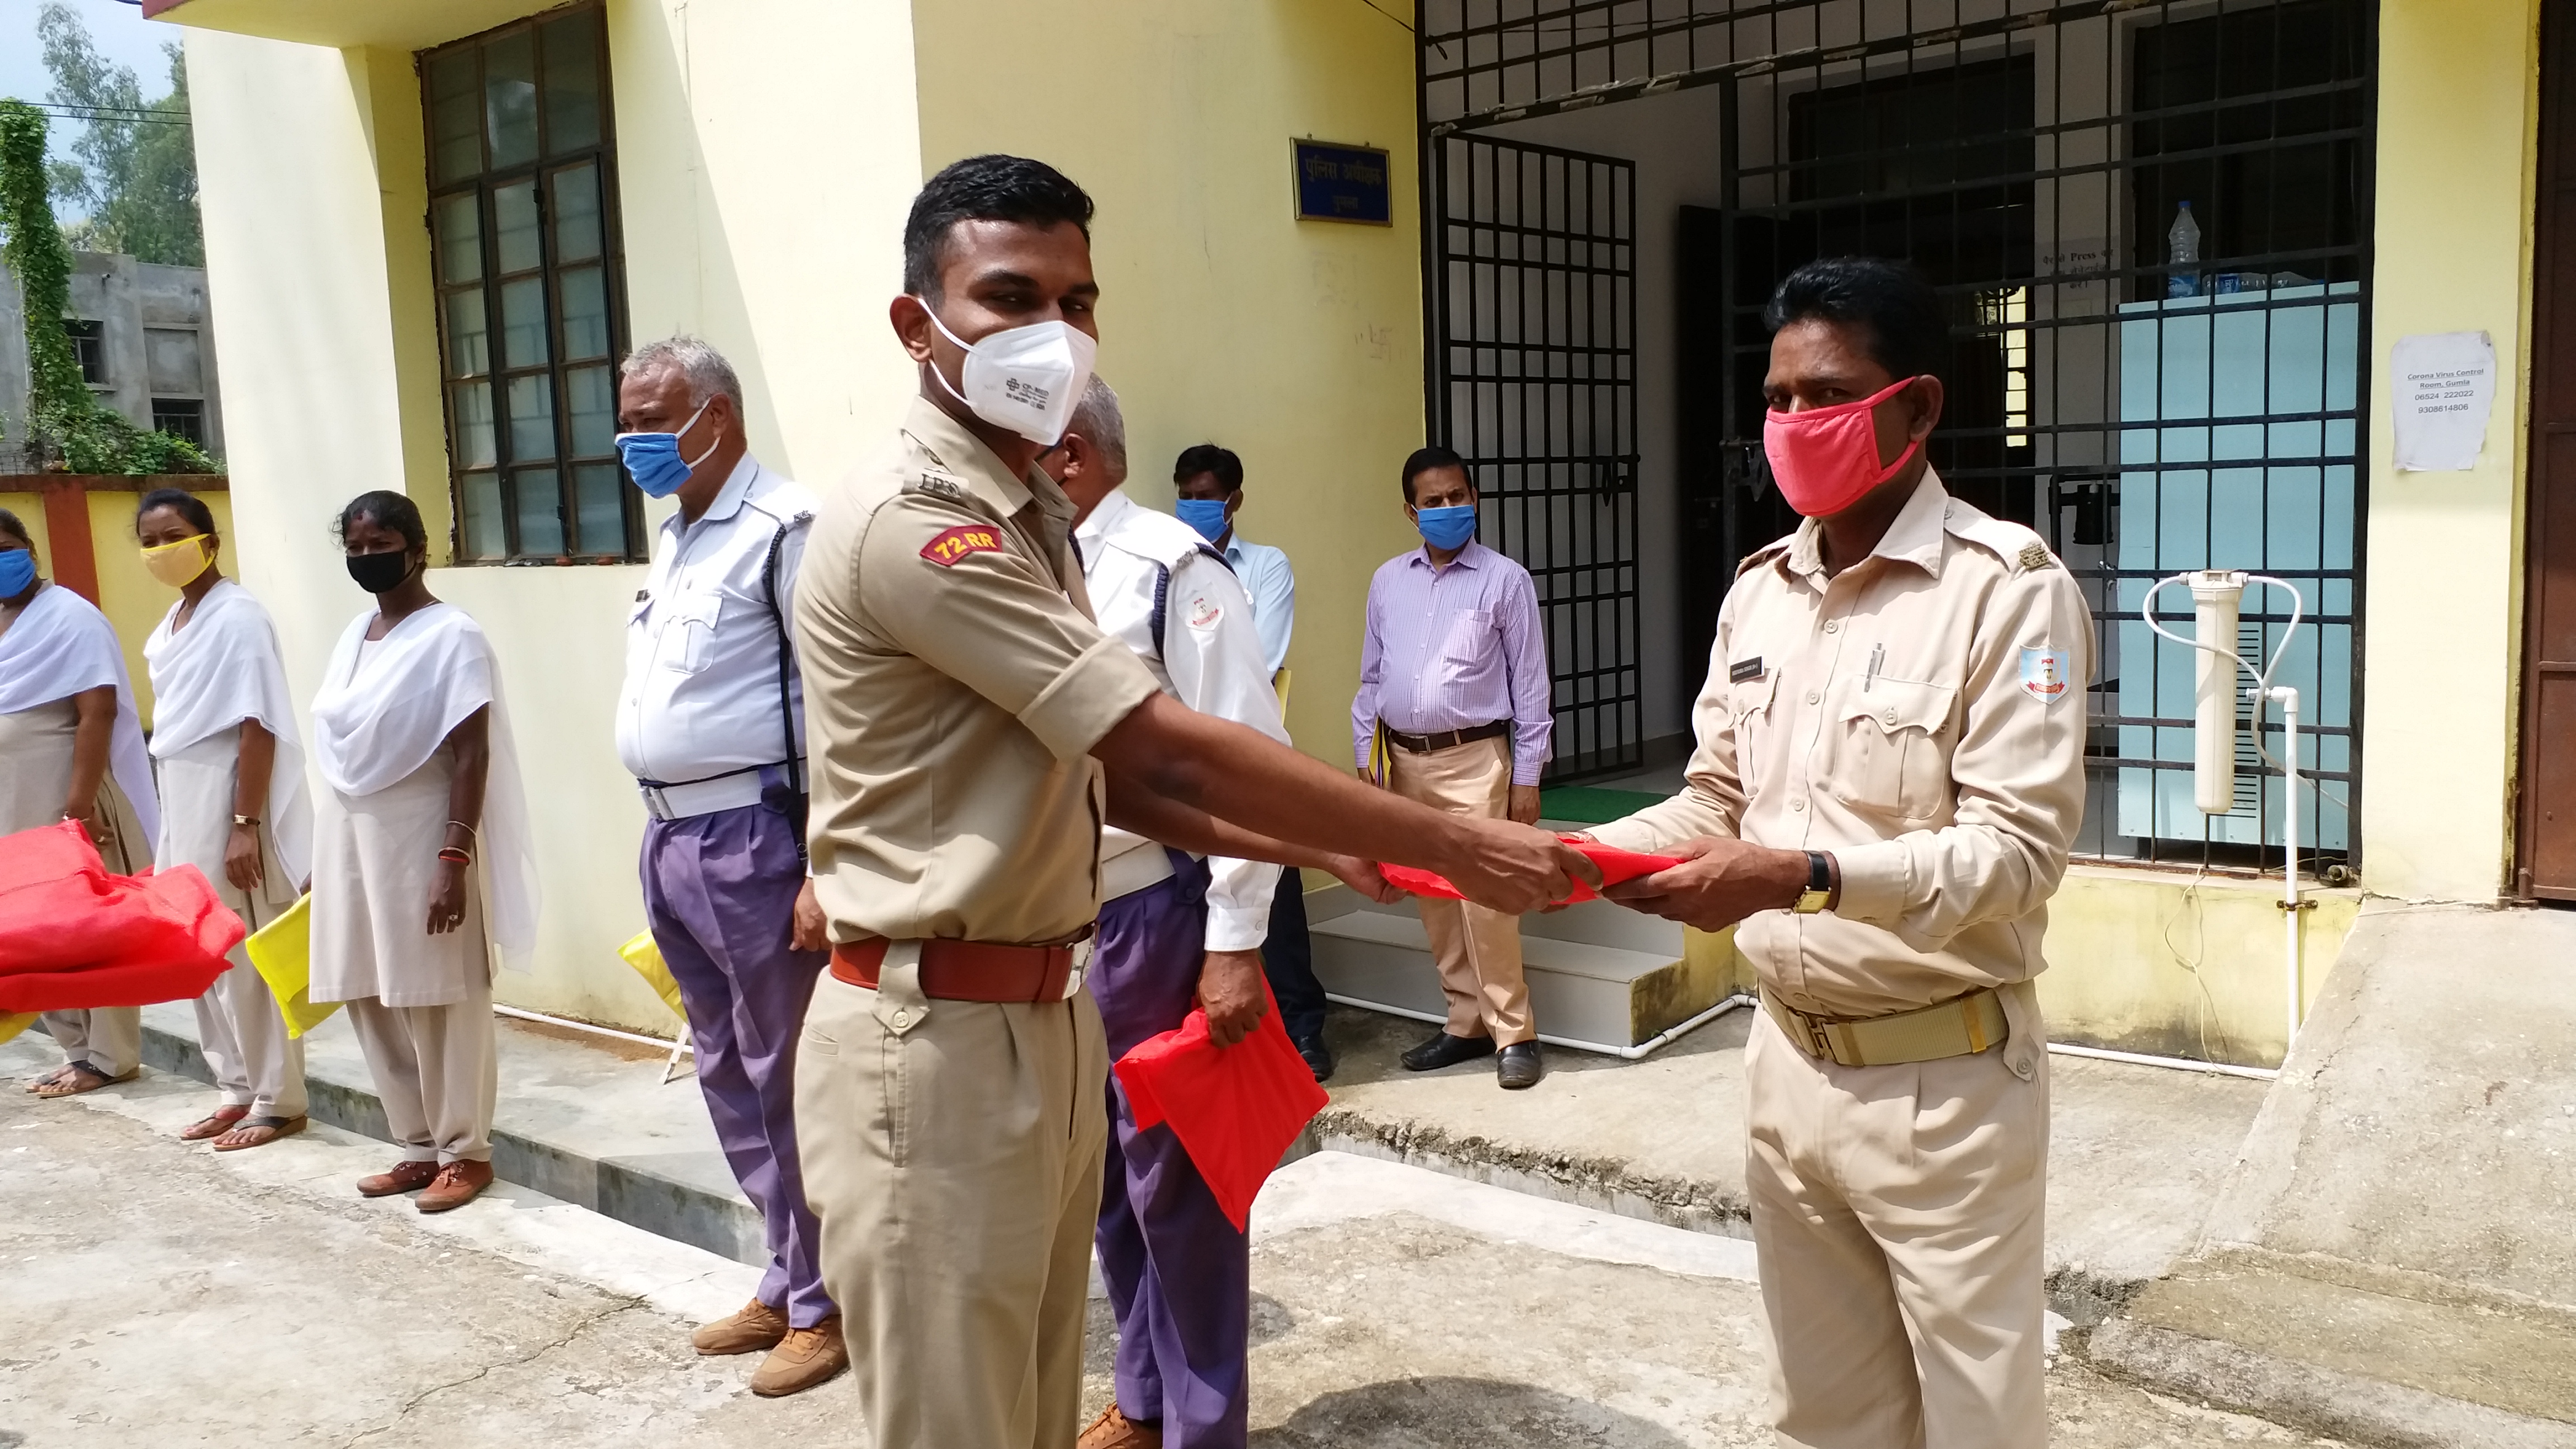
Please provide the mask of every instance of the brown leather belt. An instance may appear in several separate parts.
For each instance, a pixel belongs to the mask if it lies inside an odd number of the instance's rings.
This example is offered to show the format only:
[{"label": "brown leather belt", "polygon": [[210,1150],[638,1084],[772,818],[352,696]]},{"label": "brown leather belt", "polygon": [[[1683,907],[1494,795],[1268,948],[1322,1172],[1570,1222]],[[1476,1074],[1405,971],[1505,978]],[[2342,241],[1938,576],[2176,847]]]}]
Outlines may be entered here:
[{"label": "brown leather belt", "polygon": [[[922,940],[919,976],[922,993],[932,999],[1004,1004],[1063,1001],[1076,960],[1075,945],[1024,946],[945,939]],[[872,990],[878,987],[880,967],[890,943],[882,937],[833,946],[830,973],[845,984]]]},{"label": "brown leather belt", "polygon": [[1481,725],[1428,735],[1411,735],[1386,726],[1385,733],[1390,743],[1411,753],[1425,754],[1453,748],[1460,745],[1507,735],[1514,729],[1512,721],[1500,720]]}]

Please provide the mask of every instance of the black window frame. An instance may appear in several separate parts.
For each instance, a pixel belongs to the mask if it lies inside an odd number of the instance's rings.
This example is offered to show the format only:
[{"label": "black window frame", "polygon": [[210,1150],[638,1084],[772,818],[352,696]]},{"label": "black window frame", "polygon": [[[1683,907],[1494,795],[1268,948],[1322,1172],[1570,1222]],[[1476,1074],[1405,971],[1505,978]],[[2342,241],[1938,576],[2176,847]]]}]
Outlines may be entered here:
[{"label": "black window frame", "polygon": [[[609,43],[603,3],[589,2],[552,9],[417,54],[429,204],[423,220],[430,234],[441,409],[448,450],[452,559],[457,565],[622,564],[644,561],[647,546],[641,500],[609,445],[604,452],[575,452],[574,375],[601,369],[612,433],[617,367],[629,347]],[[595,265],[591,257],[562,258],[557,205],[558,178],[594,167],[597,188],[598,268],[607,336],[604,349],[569,358],[563,279]],[[579,20],[590,25],[596,134],[586,143],[556,147],[548,90],[548,37]],[[533,154],[495,165],[490,54],[523,36],[527,36]],[[437,68],[461,59],[473,67],[479,167],[441,178]],[[536,265],[503,269],[497,196],[524,184],[534,196]],[[531,364],[511,357],[503,299],[510,283],[537,282],[545,347],[543,360]],[[521,455],[511,400],[512,384],[543,377],[550,415],[551,450]],[[553,472],[556,549],[529,548],[520,491],[523,479],[543,469]],[[618,509],[616,536],[604,542],[584,537],[580,471],[608,469]],[[472,277],[454,282],[441,206],[470,197],[476,230]],[[480,293],[481,368],[463,366],[452,305]],[[490,442],[488,462],[469,455],[460,399],[480,387]],[[476,539],[497,523],[500,547],[496,554]],[[480,507],[470,492],[488,480],[488,499]]]},{"label": "black window frame", "polygon": [[154,396],[151,400],[152,427],[154,431],[181,438],[201,448],[205,446],[205,401],[201,398],[184,398],[172,396]]},{"label": "black window frame", "polygon": [[100,320],[65,318],[62,325],[71,345],[85,385],[96,388],[113,386],[106,364],[105,325]]}]

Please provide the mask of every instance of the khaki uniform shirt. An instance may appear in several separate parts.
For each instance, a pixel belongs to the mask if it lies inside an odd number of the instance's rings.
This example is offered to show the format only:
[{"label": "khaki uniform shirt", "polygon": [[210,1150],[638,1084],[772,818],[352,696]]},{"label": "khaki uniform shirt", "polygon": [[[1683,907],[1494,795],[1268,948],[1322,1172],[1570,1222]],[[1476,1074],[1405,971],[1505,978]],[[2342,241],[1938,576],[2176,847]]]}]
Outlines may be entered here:
[{"label": "khaki uniform shirt", "polygon": [[[1748,557],[1721,608],[1708,681],[1695,706],[1696,749],[1682,794],[1594,832],[1605,843],[1644,851],[1701,835],[1733,836],[1768,847],[1831,852],[1843,874],[1837,908],[1821,915],[1760,911],[1739,926],[1735,940],[1769,989],[1794,1008],[1839,1018],[1885,1015],[2032,978],[2042,969],[2046,903],[2059,884],[2084,808],[2085,687],[2092,669],[2092,618],[2075,581],[2033,532],[1952,498],[1930,469],[1871,556],[1828,579],[1816,522]],[[2020,989],[2004,993],[2017,1038],[2035,1038],[2033,997]]]},{"label": "khaki uniform shirt", "polygon": [[1123,643],[1096,628],[1067,538],[1074,507],[1040,471],[1015,479],[975,435],[926,400],[916,400],[891,448],[823,496],[800,576],[794,619],[805,682],[812,792],[809,839],[816,889],[834,940],[944,938],[1023,944],[1070,940],[1094,922],[1100,902],[1098,858],[1106,788],[1090,747],[1158,689],[1154,677]]}]

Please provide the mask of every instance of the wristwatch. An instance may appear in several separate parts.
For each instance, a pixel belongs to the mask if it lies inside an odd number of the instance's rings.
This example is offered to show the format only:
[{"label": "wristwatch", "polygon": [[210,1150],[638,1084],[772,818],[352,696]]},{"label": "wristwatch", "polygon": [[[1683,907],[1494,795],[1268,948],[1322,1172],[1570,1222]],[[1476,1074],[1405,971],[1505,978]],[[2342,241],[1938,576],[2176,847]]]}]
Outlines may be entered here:
[{"label": "wristwatch", "polygon": [[1794,913],[1804,915],[1821,913],[1826,909],[1834,894],[1834,878],[1831,858],[1823,852],[1806,851],[1809,868],[1808,886],[1797,898],[1792,908]]}]

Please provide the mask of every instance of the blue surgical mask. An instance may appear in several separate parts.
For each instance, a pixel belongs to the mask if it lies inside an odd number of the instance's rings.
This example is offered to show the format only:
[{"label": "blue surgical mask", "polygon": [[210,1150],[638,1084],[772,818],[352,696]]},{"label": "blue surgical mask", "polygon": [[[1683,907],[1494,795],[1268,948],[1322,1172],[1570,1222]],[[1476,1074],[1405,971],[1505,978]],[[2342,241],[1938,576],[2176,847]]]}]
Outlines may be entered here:
[{"label": "blue surgical mask", "polygon": [[0,550],[0,598],[13,598],[27,590],[36,580],[37,570],[34,552],[27,549]]},{"label": "blue surgical mask", "polygon": [[686,485],[694,468],[707,459],[721,442],[721,436],[712,440],[696,458],[684,461],[679,454],[679,438],[693,427],[713,400],[710,396],[675,433],[620,433],[614,439],[627,469],[641,491],[656,499],[670,496]]},{"label": "blue surgical mask", "polygon": [[1222,538],[1228,530],[1227,499],[1181,499],[1176,503],[1175,512],[1180,519],[1211,544]]},{"label": "blue surgical mask", "polygon": [[1444,550],[1458,550],[1476,536],[1476,505],[1469,504],[1417,509],[1417,526],[1421,535],[1431,546]]}]

